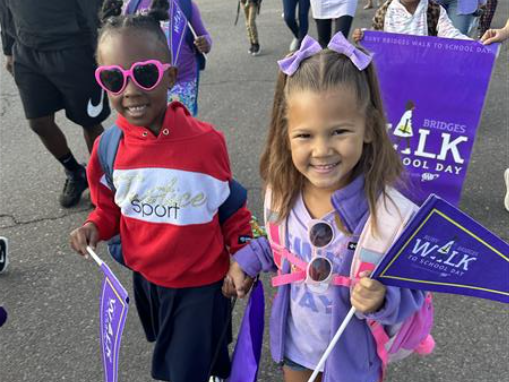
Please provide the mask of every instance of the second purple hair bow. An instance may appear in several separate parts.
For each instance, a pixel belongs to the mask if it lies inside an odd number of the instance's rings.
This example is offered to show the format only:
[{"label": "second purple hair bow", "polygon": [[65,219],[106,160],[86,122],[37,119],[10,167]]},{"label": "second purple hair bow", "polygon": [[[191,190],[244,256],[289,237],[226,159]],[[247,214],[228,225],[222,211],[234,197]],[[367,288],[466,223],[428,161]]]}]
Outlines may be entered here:
[{"label": "second purple hair bow", "polygon": [[[293,75],[297,70],[302,62],[306,59],[321,51],[322,49],[319,43],[313,38],[308,35],[306,35],[301,44],[301,48],[291,56],[278,61],[279,68],[284,73],[289,76]],[[369,65],[372,59],[371,56],[358,49],[354,46],[345,38],[341,32],[337,32],[331,39],[327,47],[331,50],[344,55],[348,57],[357,68],[362,71]]]}]

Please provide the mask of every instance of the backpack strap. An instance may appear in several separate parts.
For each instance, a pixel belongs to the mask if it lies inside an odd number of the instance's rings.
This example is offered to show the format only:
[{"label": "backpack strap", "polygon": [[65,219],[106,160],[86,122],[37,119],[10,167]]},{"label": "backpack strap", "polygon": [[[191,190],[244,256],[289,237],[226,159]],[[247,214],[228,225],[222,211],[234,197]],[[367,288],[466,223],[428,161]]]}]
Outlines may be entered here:
[{"label": "backpack strap", "polygon": [[[371,215],[368,217],[366,223],[362,229],[357,246],[354,253],[351,270],[351,278],[355,279],[359,277],[359,273],[369,270],[374,270],[379,262],[402,231],[407,223],[418,207],[396,190],[392,188],[387,188],[387,197],[383,194],[377,199],[376,210],[378,223],[376,228],[376,235]],[[383,325],[376,321],[372,320],[366,320],[376,344],[376,352],[382,363],[382,381],[385,374],[389,356],[387,349],[389,338]]]},{"label": "backpack strap", "polygon": [[109,187],[114,194],[116,192],[113,180],[113,167],[120,141],[124,135],[122,131],[115,123],[113,126],[106,130],[101,134],[97,152],[100,164],[105,176],[106,181]]},{"label": "backpack strap", "polygon": [[436,37],[438,34],[438,22],[440,15],[441,10],[439,4],[432,0],[429,0],[427,11],[427,13],[428,35]]},{"label": "backpack strap", "polygon": [[[276,287],[292,283],[298,281],[306,280],[308,263],[298,257],[286,248],[285,244],[286,236],[286,219],[282,222],[279,221],[277,215],[273,212],[269,210],[270,202],[270,192],[268,189],[265,196],[265,224],[268,238],[273,254],[274,261],[278,269],[277,276],[272,278],[272,286]],[[352,284],[351,277],[333,274],[331,284],[337,286],[350,287]],[[286,260],[291,264],[291,269],[289,273],[283,273],[283,261]]]},{"label": "backpack strap", "polygon": [[374,270],[376,266],[402,231],[406,223],[417,209],[416,205],[392,187],[387,190],[387,196],[382,195],[378,198],[376,206],[378,224],[375,230],[371,216],[369,216],[360,235],[358,243],[354,253],[351,270],[351,278],[358,278],[359,273],[368,270]]},{"label": "backpack strap", "polygon": [[240,183],[233,179],[229,182],[230,192],[228,197],[218,209],[218,213],[220,224],[223,224],[227,220],[246,204],[247,198],[247,191]]}]

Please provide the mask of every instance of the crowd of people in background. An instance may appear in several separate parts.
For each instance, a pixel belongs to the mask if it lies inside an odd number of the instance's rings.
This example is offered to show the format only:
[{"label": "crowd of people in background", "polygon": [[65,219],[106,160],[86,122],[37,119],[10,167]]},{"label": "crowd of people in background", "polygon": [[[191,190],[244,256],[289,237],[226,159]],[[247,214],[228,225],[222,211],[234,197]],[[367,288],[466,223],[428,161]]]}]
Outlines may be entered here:
[{"label": "crowd of people in background", "polygon": [[[0,18],[6,67],[16,82],[28,124],[63,168],[67,177],[59,202],[64,209],[77,205],[89,184],[94,209],[84,224],[71,233],[71,247],[82,255],[87,255],[87,247],[120,234],[123,240],[120,260],[133,271],[135,301],[147,339],[155,344],[152,368],[152,378],[177,382],[227,379],[229,373],[228,342],[220,333],[231,312],[230,301],[224,296],[243,296],[261,271],[276,270],[275,249],[265,238],[251,241],[250,218],[244,191],[233,179],[224,137],[209,124],[197,120],[199,80],[213,43],[195,0],[177,0],[190,24],[178,59],[173,63],[170,42],[160,25],[171,17],[168,0],[74,0],[33,1],[29,0],[0,0]],[[261,175],[268,186],[265,210],[275,208],[288,222],[289,235],[317,247],[302,221],[314,228],[315,217],[324,216],[325,229],[330,229],[328,244],[348,245],[346,232],[354,232],[364,216],[375,215],[377,195],[392,194],[404,168],[388,134],[379,87],[371,56],[348,40],[359,0],[282,0],[283,19],[290,32],[289,57],[280,61],[268,142],[261,159]],[[363,9],[376,8],[371,29],[387,32],[461,39],[479,39],[484,45],[509,39],[509,20],[503,28],[490,29],[498,0],[368,0]],[[360,367],[370,355],[368,348],[359,349],[359,338],[372,338],[365,317],[393,326],[400,314],[408,316],[419,309],[425,298],[424,293],[382,285],[364,272],[358,272],[359,282],[338,301],[330,289],[324,296],[336,302],[333,318],[354,308],[364,316],[354,319],[342,354],[337,353],[321,372],[341,375],[344,380],[376,381],[384,365],[376,356],[369,369]],[[274,345],[287,382],[306,381],[330,338],[331,317],[299,305],[293,298],[303,293],[294,285],[278,295],[272,320],[290,329],[283,335],[276,326]],[[176,205],[164,211],[176,221],[165,225],[156,212],[139,218],[140,207],[117,195],[137,195],[169,187],[168,177],[177,178],[197,213],[187,220],[180,216]],[[114,167],[131,173],[108,186],[103,180],[106,175],[98,148],[104,120],[110,115],[109,104],[118,112],[116,123],[123,132]],[[77,161],[54,117],[59,110],[65,110],[66,117],[81,127],[91,158],[87,167]],[[238,11],[244,13],[250,56],[260,55],[261,48],[256,21],[261,9],[262,0],[238,0]],[[325,140],[335,153],[329,161],[316,160],[309,151],[323,149]],[[6,239],[2,238],[0,273],[5,272],[8,262]],[[330,276],[349,261],[329,259]],[[309,16],[316,22],[317,42],[309,36]],[[362,41],[363,29],[355,29],[351,37],[356,44]],[[333,200],[336,195],[347,208],[336,212]],[[175,143],[184,139],[201,155],[191,155],[187,146]],[[283,316],[284,303],[299,315]],[[348,224],[336,226],[334,211]],[[347,119],[346,128],[337,128],[334,121]],[[0,326],[6,321],[6,312],[0,306]],[[416,106],[410,101],[406,106],[409,116]],[[347,358],[352,353],[360,354],[359,361]],[[503,176],[509,189],[509,168]],[[503,202],[509,212],[509,191]],[[352,59],[348,52],[355,51],[359,59]],[[312,258],[291,263],[296,267]],[[308,347],[302,345],[310,338],[315,341]],[[238,252],[233,263],[227,255]],[[285,345],[289,352],[280,352]]]},{"label": "crowd of people in background", "polygon": [[[88,150],[92,150],[93,143],[103,130],[101,123],[109,116],[109,106],[106,97],[93,79],[95,69],[94,54],[98,22],[95,16],[103,0],[83,2],[79,1],[80,23],[70,25],[75,5],[63,0],[60,13],[41,3],[34,9],[25,5],[24,1],[0,0],[0,12],[2,27],[2,45],[8,71],[13,75],[19,90],[28,124],[51,154],[61,163],[67,176],[60,198],[61,207],[68,208],[76,205],[88,186],[85,174],[85,165],[77,161],[62,131],[55,122],[54,113],[63,108],[69,119],[82,127]],[[488,34],[498,0],[368,0],[363,9],[377,7],[372,24],[363,27],[387,32],[464,39],[476,39]],[[298,50],[303,39],[309,32],[309,18],[314,19],[319,42],[322,47],[327,46],[332,34],[339,32],[348,38],[359,0],[282,0],[283,18],[291,34],[289,53]],[[212,39],[205,26],[195,0],[178,0],[194,32],[188,32],[179,57],[177,82],[168,94],[169,101],[180,100],[195,117],[198,112],[199,76],[206,63],[206,55],[212,48]],[[244,14],[249,45],[248,53],[255,56],[262,53],[256,20],[260,13],[262,0],[238,0],[238,11]],[[132,0],[123,2],[127,13],[133,13],[146,9],[152,0]],[[357,28],[351,38],[358,43],[362,40],[363,28]],[[56,64],[61,66],[62,75],[52,78]],[[51,29],[45,29],[45,25],[51,25]]]}]

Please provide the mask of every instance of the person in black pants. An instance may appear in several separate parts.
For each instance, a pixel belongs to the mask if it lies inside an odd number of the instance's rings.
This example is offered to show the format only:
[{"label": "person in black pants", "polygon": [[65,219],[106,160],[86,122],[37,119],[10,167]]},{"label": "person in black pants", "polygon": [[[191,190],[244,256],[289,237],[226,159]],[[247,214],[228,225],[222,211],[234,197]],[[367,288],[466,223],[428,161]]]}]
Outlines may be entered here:
[{"label": "person in black pants", "polygon": [[96,65],[94,57],[98,24],[97,13],[103,0],[58,0],[44,1],[22,0],[0,0],[0,21],[3,52],[6,57],[6,68],[13,76],[19,91],[26,118],[30,127],[38,136],[46,148],[64,167],[67,178],[59,200],[62,207],[67,208],[78,204],[82,194],[88,187],[85,168],[76,160],[69,147],[65,136],[55,121],[55,112],[64,109],[67,118],[82,127],[88,150],[91,152],[95,139],[103,132],[102,122],[109,116],[110,111],[107,98],[96,83],[94,76]]},{"label": "person in black pants", "polygon": [[[283,0],[284,18],[285,22],[292,33],[294,37],[289,49],[292,53],[300,48],[300,44],[303,38],[307,35],[309,26],[308,20],[308,16],[310,5],[310,0]],[[296,19],[296,11],[297,5],[299,6],[298,23]]]},{"label": "person in black pants", "polygon": [[[326,2],[319,0],[310,0],[312,13],[317,26],[318,38],[320,44],[324,49],[328,44],[333,33],[342,32],[345,38],[349,38],[348,37],[358,3],[358,0],[330,0]],[[334,20],[334,30],[332,30],[332,24]]]}]

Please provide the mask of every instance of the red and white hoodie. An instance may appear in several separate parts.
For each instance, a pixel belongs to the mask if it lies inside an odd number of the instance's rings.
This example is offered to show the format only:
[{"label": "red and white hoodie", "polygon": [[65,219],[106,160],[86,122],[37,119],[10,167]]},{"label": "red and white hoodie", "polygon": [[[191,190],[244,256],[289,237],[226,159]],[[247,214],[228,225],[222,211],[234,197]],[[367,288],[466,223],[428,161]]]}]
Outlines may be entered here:
[{"label": "red and white hoodie", "polygon": [[230,195],[229,181],[232,177],[227,149],[223,135],[208,124],[194,119],[181,104],[175,102],[168,106],[160,133],[156,137],[148,128],[131,125],[120,114],[116,122],[123,132],[114,165],[113,180],[116,190],[115,195],[108,187],[97,153],[99,139],[96,140],[87,171],[92,201],[96,207],[87,220],[97,226],[101,240],[107,240],[120,233],[125,264],[156,285],[174,288],[192,287],[210,284],[224,278],[229,266],[229,250],[232,254],[245,245],[245,237],[251,237],[250,219],[251,215],[245,205],[236,211],[221,225],[218,216],[218,209]]}]

